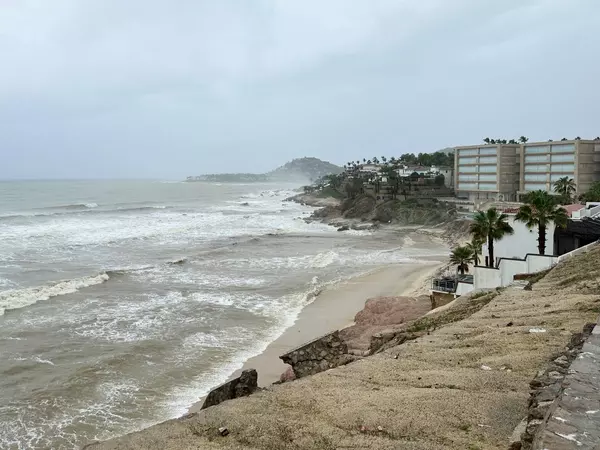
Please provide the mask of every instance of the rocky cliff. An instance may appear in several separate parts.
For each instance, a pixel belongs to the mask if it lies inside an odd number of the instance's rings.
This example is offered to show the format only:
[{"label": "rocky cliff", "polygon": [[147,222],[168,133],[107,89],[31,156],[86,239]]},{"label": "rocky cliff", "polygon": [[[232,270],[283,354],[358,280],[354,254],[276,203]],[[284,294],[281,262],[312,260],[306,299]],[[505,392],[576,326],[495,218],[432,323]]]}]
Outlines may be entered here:
[{"label": "rocky cliff", "polygon": [[417,225],[432,226],[450,222],[456,219],[456,209],[454,205],[444,203],[433,198],[404,200],[398,199],[378,203],[371,195],[360,195],[354,198],[348,198],[342,201],[332,198],[327,200],[312,194],[301,194],[288,199],[312,206],[322,206],[323,208],[315,211],[309,220],[317,220],[340,227],[352,222],[365,222],[404,225]]}]

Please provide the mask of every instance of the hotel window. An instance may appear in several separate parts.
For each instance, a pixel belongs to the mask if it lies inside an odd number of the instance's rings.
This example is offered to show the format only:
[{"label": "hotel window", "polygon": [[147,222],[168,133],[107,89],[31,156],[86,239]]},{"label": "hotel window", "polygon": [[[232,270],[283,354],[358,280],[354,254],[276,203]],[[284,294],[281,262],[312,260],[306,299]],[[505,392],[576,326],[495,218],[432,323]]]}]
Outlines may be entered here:
[{"label": "hotel window", "polygon": [[525,158],[525,162],[527,163],[532,162],[536,162],[549,161],[549,157],[548,153],[543,155],[526,155]]},{"label": "hotel window", "polygon": [[496,173],[497,171],[497,166],[495,165],[490,165],[488,166],[480,166],[479,169],[480,172],[492,173]]},{"label": "hotel window", "polygon": [[559,152],[574,152],[575,150],[575,144],[562,144],[558,145],[552,145],[551,151],[554,153]]},{"label": "hotel window", "polygon": [[466,149],[464,150],[459,150],[459,157],[465,156],[476,155],[477,153],[477,149]]},{"label": "hotel window", "polygon": [[465,158],[461,156],[459,160],[459,163],[460,165],[465,164],[469,164],[476,163],[478,158],[472,157]]},{"label": "hotel window", "polygon": [[464,172],[473,173],[478,171],[478,166],[459,166],[458,172]]},{"label": "hotel window", "polygon": [[529,191],[542,190],[546,190],[546,186],[545,184],[531,183],[526,183],[524,186],[525,190]]},{"label": "hotel window", "polygon": [[550,165],[548,164],[541,164],[539,165],[528,165],[524,167],[524,171],[527,172],[549,172],[550,170]]},{"label": "hotel window", "polygon": [[478,176],[476,174],[470,175],[460,174],[459,177],[459,181],[476,181],[478,180]]},{"label": "hotel window", "polygon": [[572,154],[553,154],[552,157],[552,162],[574,162],[575,158],[575,153],[570,153]]},{"label": "hotel window", "polygon": [[495,182],[497,181],[497,177],[496,174],[480,174],[479,176],[479,180],[482,181],[490,181]]},{"label": "hotel window", "polygon": [[459,190],[462,189],[472,190],[477,189],[477,183],[459,183],[458,188]]},{"label": "hotel window", "polygon": [[496,190],[496,186],[497,187],[495,183],[480,183],[479,186],[479,190]]},{"label": "hotel window", "polygon": [[552,167],[552,172],[563,172],[574,173],[575,168],[575,164],[553,164]]},{"label": "hotel window", "polygon": [[546,182],[547,180],[547,174],[534,174],[528,173],[524,175],[524,180],[527,181],[531,181]]},{"label": "hotel window", "polygon": [[493,148],[480,148],[479,153],[481,155],[496,155],[497,153],[497,148],[495,147]]},{"label": "hotel window", "polygon": [[534,147],[525,147],[525,154],[542,153],[549,153],[550,151],[550,146],[536,146]]},{"label": "hotel window", "polygon": [[479,159],[479,163],[482,164],[496,164],[497,162],[497,157],[495,156],[488,157],[490,156],[486,157],[480,157]]}]

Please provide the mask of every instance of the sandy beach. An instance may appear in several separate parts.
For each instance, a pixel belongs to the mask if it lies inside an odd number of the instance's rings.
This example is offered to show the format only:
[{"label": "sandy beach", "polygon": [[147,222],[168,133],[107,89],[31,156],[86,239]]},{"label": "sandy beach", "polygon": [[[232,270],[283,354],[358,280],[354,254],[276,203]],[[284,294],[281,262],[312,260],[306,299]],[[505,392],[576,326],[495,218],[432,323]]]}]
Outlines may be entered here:
[{"label": "sandy beach", "polygon": [[[356,314],[363,309],[367,300],[374,297],[407,296],[427,294],[426,283],[439,267],[445,265],[437,259],[430,262],[423,262],[416,264],[399,264],[387,266],[367,274],[350,279],[338,284],[325,288],[317,298],[303,309],[295,323],[273,342],[260,354],[248,360],[241,369],[232,374],[230,379],[237,377],[245,369],[256,369],[259,376],[258,382],[260,387],[265,387],[277,381],[288,366],[280,360],[279,356],[303,344],[330,332],[351,325]],[[202,407],[203,398],[190,408],[190,412],[196,412]],[[442,244],[436,243],[437,248]]]}]

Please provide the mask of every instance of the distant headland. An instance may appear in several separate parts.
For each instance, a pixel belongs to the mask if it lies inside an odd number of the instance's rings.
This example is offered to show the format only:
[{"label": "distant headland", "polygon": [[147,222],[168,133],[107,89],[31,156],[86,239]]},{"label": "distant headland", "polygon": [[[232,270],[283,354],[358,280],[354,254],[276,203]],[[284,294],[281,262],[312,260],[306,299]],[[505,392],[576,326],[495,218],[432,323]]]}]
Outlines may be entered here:
[{"label": "distant headland", "polygon": [[273,182],[279,181],[300,182],[313,182],[327,175],[334,174],[339,174],[343,172],[343,168],[329,162],[323,161],[313,156],[295,159],[272,171],[264,174],[246,173],[234,173],[208,174],[197,176],[191,176],[187,177],[186,181],[191,182],[201,181],[214,182]]}]

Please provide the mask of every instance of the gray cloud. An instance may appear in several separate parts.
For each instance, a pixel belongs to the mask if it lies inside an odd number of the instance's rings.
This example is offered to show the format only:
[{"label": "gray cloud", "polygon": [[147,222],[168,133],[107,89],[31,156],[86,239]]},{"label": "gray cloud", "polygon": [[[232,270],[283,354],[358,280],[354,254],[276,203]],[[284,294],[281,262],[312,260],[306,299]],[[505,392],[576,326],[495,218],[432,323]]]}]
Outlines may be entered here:
[{"label": "gray cloud", "polygon": [[475,143],[485,136],[509,138],[525,134],[534,139],[600,135],[596,111],[600,95],[596,85],[600,69],[596,56],[600,49],[595,23],[600,12],[597,0],[325,0],[218,0],[169,2],[162,0],[53,0],[3,0],[0,17],[0,149],[2,156],[0,178],[75,177],[135,177],[180,178],[189,174],[219,171],[264,171],[297,156],[313,155],[339,163],[365,156],[434,150],[451,145]]}]

